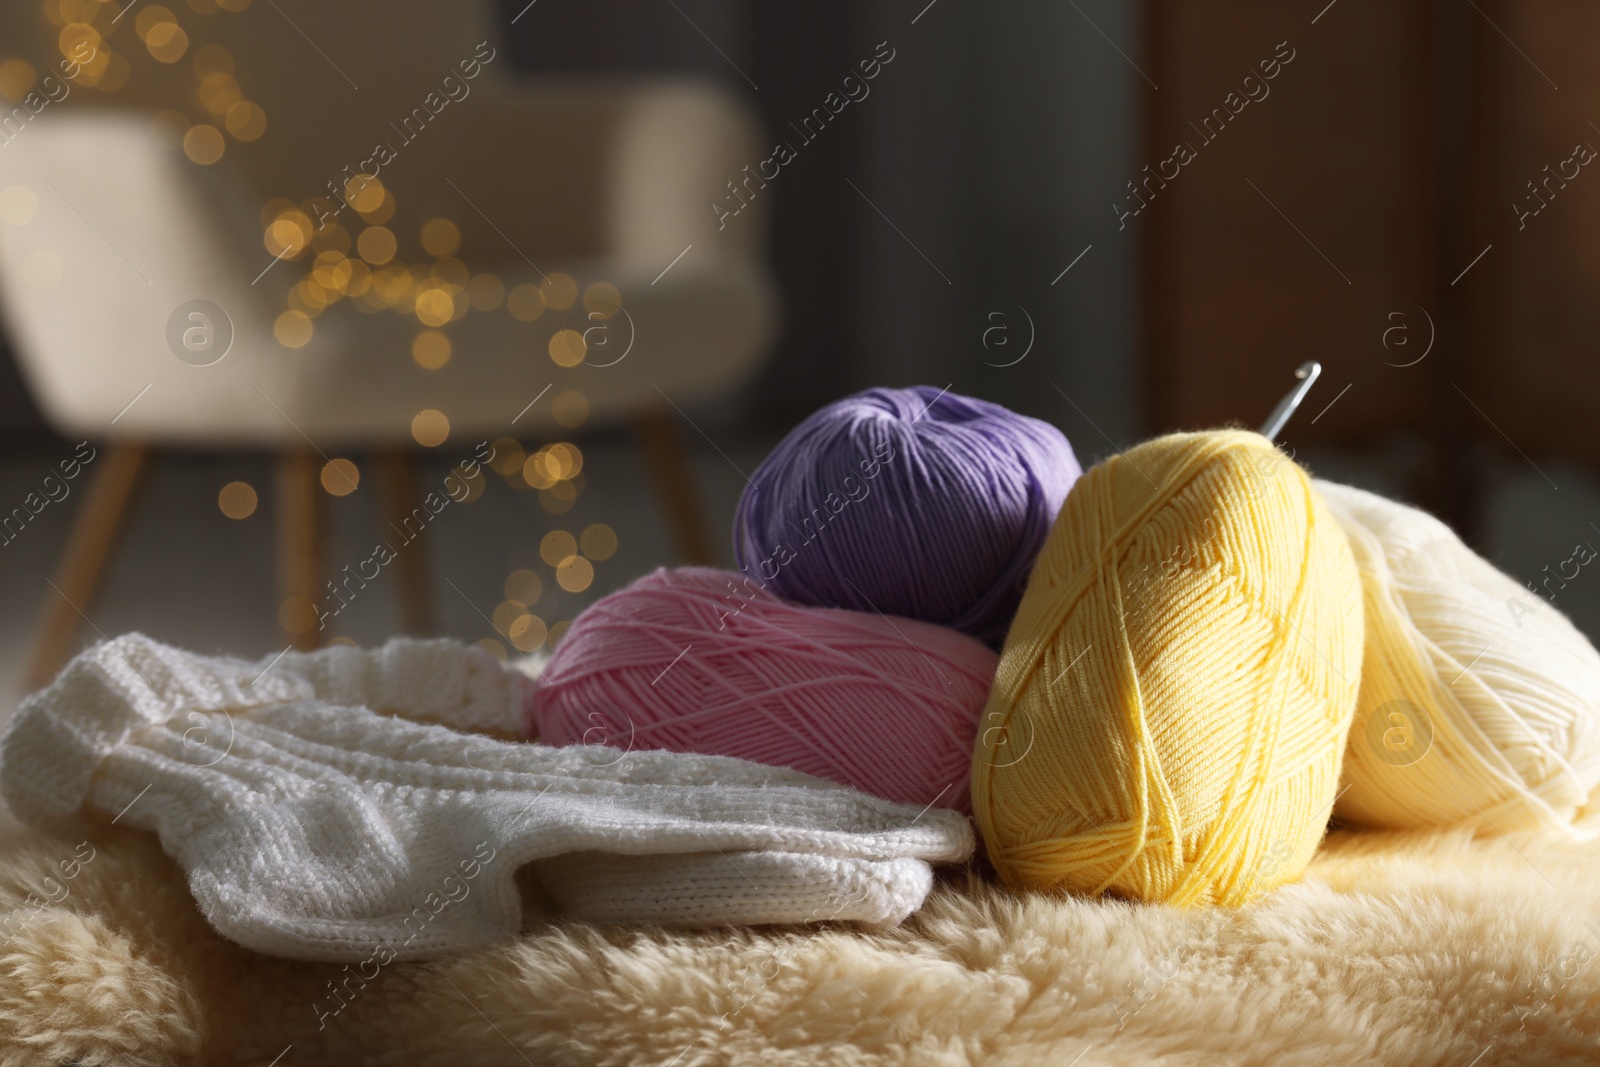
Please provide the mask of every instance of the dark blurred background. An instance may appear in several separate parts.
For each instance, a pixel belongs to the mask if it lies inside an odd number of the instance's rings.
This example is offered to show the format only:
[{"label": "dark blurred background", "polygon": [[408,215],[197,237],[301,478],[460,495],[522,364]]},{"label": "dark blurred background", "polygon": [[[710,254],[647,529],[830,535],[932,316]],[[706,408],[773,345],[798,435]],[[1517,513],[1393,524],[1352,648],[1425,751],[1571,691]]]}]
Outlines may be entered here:
[{"label": "dark blurred background", "polygon": [[[1117,231],[1109,206],[1127,177],[1140,136],[1143,80],[1118,51],[1142,48],[1139,5],[1089,2],[1093,23],[1071,7],[1034,0],[979,7],[939,0],[912,25],[921,5],[876,2],[761,5],[722,0],[537,0],[498,4],[511,62],[528,77],[665,75],[709,79],[746,94],[774,139],[801,140],[789,131],[885,40],[896,56],[871,83],[863,106],[850,106],[771,184],[769,256],[782,288],[783,326],[774,355],[749,392],[749,403],[722,408],[748,420],[796,419],[823,401],[875,384],[948,383],[1093,432],[1048,383],[1056,380],[1119,443],[1135,438],[1146,422],[1139,392],[1138,237]],[[6,434],[44,431],[14,373],[6,368],[4,420]],[[1035,355],[1000,374],[1028,338],[1024,307],[1038,328]],[[1053,289],[1049,283],[1087,244],[1100,244]],[[1277,391],[1287,370],[1258,394]]]},{"label": "dark blurred background", "polygon": [[[773,186],[770,249],[786,306],[776,356],[751,390],[752,411],[772,420],[797,419],[822,402],[872,385],[929,382],[1007,402],[1076,430],[1093,452],[1106,442],[1048,383],[1055,381],[1117,442],[1134,439],[1147,423],[1140,393],[1138,238],[1117,230],[1109,207],[1140,144],[1144,81],[1120,51],[1140,52],[1144,16],[1139,4],[1015,2],[748,4],[727,0],[661,2],[543,0],[516,26],[515,59],[529,72],[690,73],[746,90],[775,139],[782,138],[883,41],[895,52],[860,108],[851,105]],[[1050,284],[1092,241],[1099,246],[1056,286]],[[1031,315],[1036,355],[1006,368],[1029,341]]]},{"label": "dark blurred background", "polygon": [[[679,76],[720,83],[754,107],[769,141],[782,138],[885,41],[895,58],[760,196],[769,215],[766,253],[783,307],[772,353],[734,398],[678,412],[719,559],[741,478],[781,433],[818,404],[871,385],[929,383],[996,400],[1061,425],[1086,463],[1156,432],[1236,421],[1257,426],[1309,358],[1324,372],[1283,439],[1318,474],[1367,485],[1429,507],[1514,575],[1533,578],[1600,534],[1593,409],[1600,253],[1600,181],[1578,160],[1600,142],[1600,70],[1592,60],[1600,9],[1564,0],[1144,0],[915,0],[757,4],[723,0],[509,0],[493,18],[518,74],[530,78]],[[272,594],[219,564],[206,580],[126,577],[142,549],[158,553],[163,521],[224,526],[211,501],[226,476],[265,480],[263,460],[199,454],[175,461],[209,488],[186,513],[181,479],[158,485],[170,518],[140,512],[108,587],[99,629],[167,626],[174,637],[211,631],[194,617],[262,610],[235,640],[271,645]],[[590,586],[546,600],[549,624],[674,555],[665,525],[631,504],[644,479],[618,431],[599,429],[576,438],[590,458],[580,511],[615,528],[621,548]],[[532,509],[457,515],[429,551],[440,561],[486,552],[496,568],[537,567],[541,534],[557,518]],[[60,449],[8,359],[0,361],[0,425],[17,483]],[[493,577],[464,605],[441,584],[442,630],[477,639],[496,596]],[[17,641],[42,585],[13,567],[4,582]],[[1556,601],[1592,634],[1600,631],[1600,590],[1577,582]],[[348,633],[367,642],[395,629],[385,603],[352,614]],[[188,622],[141,615],[174,582]],[[265,529],[247,535],[226,553],[270,550]]]}]

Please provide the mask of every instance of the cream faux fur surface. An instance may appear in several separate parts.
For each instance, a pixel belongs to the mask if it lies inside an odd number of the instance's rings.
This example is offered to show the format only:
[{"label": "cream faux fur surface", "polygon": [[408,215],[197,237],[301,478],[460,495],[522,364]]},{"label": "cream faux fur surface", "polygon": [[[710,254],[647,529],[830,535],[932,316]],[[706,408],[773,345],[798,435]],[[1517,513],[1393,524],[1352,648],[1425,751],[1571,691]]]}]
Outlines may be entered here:
[{"label": "cream faux fur surface", "polygon": [[1119,1064],[1419,1065],[1600,1064],[1600,844],[1561,848],[1448,835],[1334,834],[1305,878],[1238,912],[1181,912],[1150,906],[1011,894],[959,870],[906,925],[894,931],[733,929],[696,933],[532,923],[518,939],[442,961],[390,965],[363,981],[341,966],[285,961],[248,952],[214,935],[195,908],[178,870],[150,835],[88,824],[60,839],[18,830],[0,842],[0,1064],[271,1064],[277,1064],[626,1065],[1093,1065]]}]

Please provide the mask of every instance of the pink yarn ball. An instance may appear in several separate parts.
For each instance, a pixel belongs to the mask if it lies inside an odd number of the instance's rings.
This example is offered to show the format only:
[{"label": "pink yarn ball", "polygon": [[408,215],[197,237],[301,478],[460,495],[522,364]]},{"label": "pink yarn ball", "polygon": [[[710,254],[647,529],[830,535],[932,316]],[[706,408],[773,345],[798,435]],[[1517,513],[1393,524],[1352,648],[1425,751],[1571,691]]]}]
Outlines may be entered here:
[{"label": "pink yarn ball", "polygon": [[998,655],[973,637],[936,625],[862,612],[793,605],[780,600],[744,574],[700,568],[658,571],[596,602],[575,620],[539,679],[532,717],[541,742],[557,746],[584,743],[729,756],[804,771],[900,803],[928,804],[968,811],[970,763],[976,732],[998,664]]}]

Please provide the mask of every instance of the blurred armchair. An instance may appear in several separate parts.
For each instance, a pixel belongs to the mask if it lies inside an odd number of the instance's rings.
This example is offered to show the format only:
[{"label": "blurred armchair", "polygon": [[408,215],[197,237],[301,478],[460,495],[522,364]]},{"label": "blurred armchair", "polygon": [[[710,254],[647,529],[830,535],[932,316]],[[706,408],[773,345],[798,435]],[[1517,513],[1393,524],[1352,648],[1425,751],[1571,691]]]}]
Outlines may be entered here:
[{"label": "blurred armchair", "polygon": [[[152,449],[263,449],[277,453],[280,597],[318,597],[321,579],[318,470],[333,449],[377,455],[387,514],[410,514],[412,419],[424,408],[445,413],[453,442],[539,435],[553,426],[550,398],[568,389],[585,395],[592,422],[634,422],[684,559],[709,563],[711,550],[678,444],[672,409],[729,393],[758,367],[775,328],[776,298],[761,257],[758,209],[723,228],[708,205],[757,153],[754,124],[739,101],[709,85],[668,81],[549,83],[501,78],[510,62],[493,57],[468,81],[459,63],[485,53],[478,5],[411,0],[320,5],[284,3],[211,18],[189,35],[224,42],[236,59],[240,84],[268,116],[268,135],[256,144],[235,144],[211,167],[190,163],[176,137],[150,121],[157,91],[82,104],[88,89],[43,112],[0,149],[0,188],[23,185],[39,200],[33,219],[0,239],[0,306],[27,380],[49,422],[65,436],[107,442],[47,601],[28,680],[42,685],[69,653],[80,614],[88,609]],[[493,272],[508,290],[563,272],[584,285],[609,281],[621,294],[621,311],[606,318],[548,311],[533,321],[457,307],[446,329],[454,353],[445,367],[427,370],[409,358],[418,319],[338,302],[321,313],[302,347],[284,347],[273,329],[307,263],[277,262],[263,245],[259,206],[278,196],[303,204],[369,158],[379,140],[393,149],[378,177],[404,207],[454,219],[473,270]],[[427,585],[415,544],[396,563],[408,629],[429,627]],[[416,132],[395,125],[449,74],[469,88]],[[558,329],[587,333],[589,357],[571,367],[558,365],[547,350]],[[212,345],[232,326],[228,351],[180,352],[182,331],[197,324]],[[26,11],[0,14],[0,40],[37,32]],[[41,251],[56,258],[60,281],[43,289],[29,283]],[[223,309],[225,320],[189,319],[181,309],[198,300]],[[338,224],[361,230],[356,210],[336,204]],[[295,644],[314,644],[315,629],[293,629]]]}]

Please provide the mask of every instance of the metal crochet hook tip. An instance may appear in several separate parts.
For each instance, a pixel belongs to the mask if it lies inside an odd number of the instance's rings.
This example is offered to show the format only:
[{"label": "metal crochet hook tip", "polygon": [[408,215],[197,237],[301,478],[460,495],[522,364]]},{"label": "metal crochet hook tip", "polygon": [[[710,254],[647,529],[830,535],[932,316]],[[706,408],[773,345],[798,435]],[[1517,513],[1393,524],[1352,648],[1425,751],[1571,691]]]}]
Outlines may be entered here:
[{"label": "metal crochet hook tip", "polygon": [[1295,372],[1297,383],[1283,398],[1274,409],[1259,431],[1262,435],[1270,440],[1275,440],[1321,373],[1320,363],[1316,361],[1306,361]]}]

